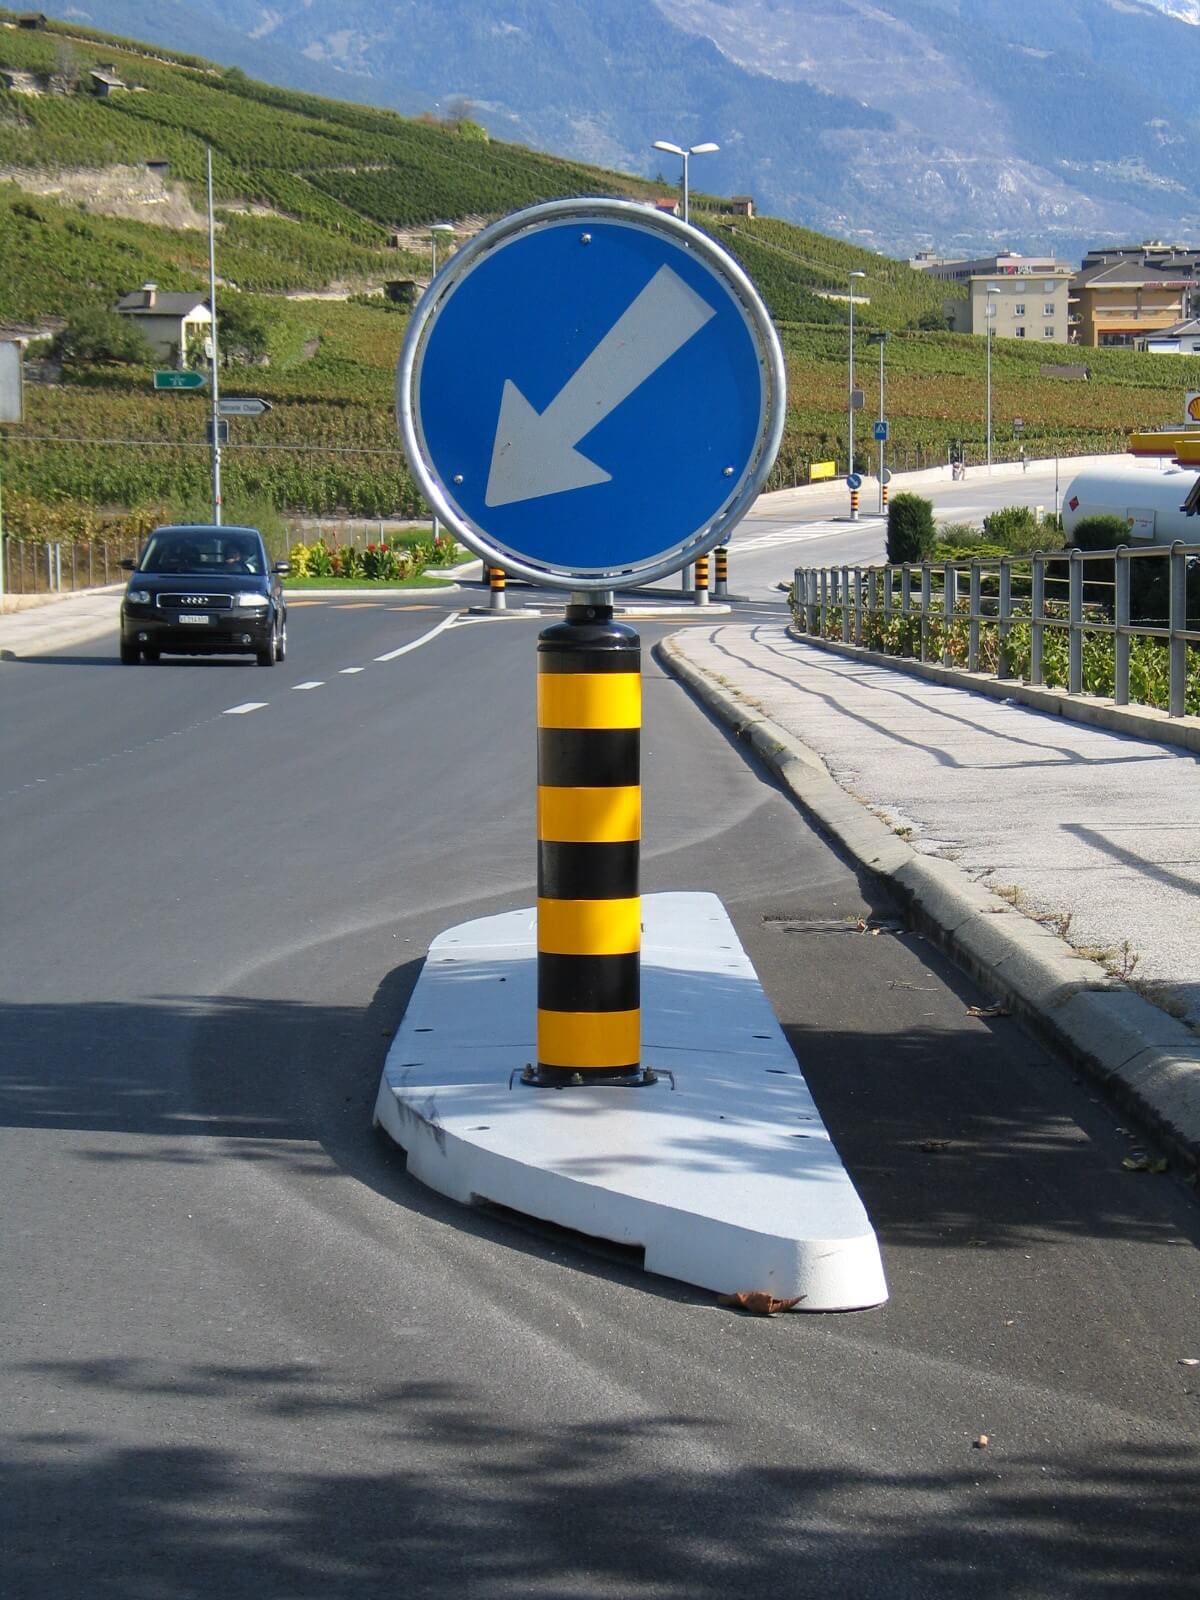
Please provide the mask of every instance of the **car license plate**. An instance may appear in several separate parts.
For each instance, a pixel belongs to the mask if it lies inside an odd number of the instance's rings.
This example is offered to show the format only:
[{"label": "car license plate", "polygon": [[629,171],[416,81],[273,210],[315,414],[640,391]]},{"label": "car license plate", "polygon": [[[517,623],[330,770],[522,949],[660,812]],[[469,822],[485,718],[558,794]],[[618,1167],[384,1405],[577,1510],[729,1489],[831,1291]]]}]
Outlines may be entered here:
[{"label": "car license plate", "polygon": [[192,624],[207,625],[210,619],[207,615],[199,614],[191,614],[181,613],[177,620],[182,624]]}]

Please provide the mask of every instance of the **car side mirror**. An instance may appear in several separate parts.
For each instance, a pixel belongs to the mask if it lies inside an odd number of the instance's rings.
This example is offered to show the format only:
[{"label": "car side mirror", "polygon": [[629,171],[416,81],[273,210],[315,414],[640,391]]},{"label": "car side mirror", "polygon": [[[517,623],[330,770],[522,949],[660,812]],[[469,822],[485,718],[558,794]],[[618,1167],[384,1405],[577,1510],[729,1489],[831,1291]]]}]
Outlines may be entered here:
[{"label": "car side mirror", "polygon": [[122,570],[131,571],[136,570],[136,561],[132,558],[122,558],[118,564]]},{"label": "car side mirror", "polygon": [[278,575],[283,576],[289,575],[291,570],[291,565],[290,561],[277,561],[273,566],[273,572]]}]

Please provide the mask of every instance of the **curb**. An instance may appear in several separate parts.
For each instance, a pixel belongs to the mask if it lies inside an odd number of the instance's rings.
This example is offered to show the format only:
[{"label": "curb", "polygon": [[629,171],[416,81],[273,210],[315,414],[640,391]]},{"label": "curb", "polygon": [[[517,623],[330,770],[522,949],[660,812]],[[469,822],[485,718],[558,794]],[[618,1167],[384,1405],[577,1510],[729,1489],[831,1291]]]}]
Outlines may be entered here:
[{"label": "curb", "polygon": [[1126,987],[1041,924],[1031,920],[965,876],[953,863],[916,852],[833,780],[821,759],[752,702],[711,678],[688,660],[674,637],[657,644],[654,655],[705,706],[751,748],[826,835],[883,884],[903,908],[917,930],[929,936],[967,972],[1000,998],[1045,1041],[1102,1082],[1194,1170],[1200,1165],[1200,1042],[1193,1032]]}]

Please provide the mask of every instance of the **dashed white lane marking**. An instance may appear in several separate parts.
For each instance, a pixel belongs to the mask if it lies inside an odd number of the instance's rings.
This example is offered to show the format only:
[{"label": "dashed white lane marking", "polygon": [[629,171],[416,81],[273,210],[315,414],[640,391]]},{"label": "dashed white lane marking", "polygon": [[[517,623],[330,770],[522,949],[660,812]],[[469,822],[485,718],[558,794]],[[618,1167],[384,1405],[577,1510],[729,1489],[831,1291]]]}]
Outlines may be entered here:
[{"label": "dashed white lane marking", "polygon": [[433,628],[409,643],[394,650],[374,658],[378,662],[386,662],[397,658],[415,649],[428,642],[457,621],[461,614],[456,611],[450,613],[438,624]]},{"label": "dashed white lane marking", "polygon": [[309,690],[323,686],[323,680],[311,680],[296,684],[292,687],[297,690]]},{"label": "dashed white lane marking", "polygon": [[352,675],[363,672],[365,669],[362,667],[348,667],[350,668],[340,669],[340,675]]},{"label": "dashed white lane marking", "polygon": [[246,702],[225,710],[223,715],[243,715],[268,706],[269,702]]}]

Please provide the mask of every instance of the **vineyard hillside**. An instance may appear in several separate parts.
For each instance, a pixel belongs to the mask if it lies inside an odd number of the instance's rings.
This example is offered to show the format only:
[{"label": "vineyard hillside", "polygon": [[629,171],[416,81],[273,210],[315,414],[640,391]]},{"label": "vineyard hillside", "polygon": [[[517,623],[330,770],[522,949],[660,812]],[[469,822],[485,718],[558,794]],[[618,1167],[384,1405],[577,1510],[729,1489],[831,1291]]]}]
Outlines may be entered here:
[{"label": "vineyard hillside", "polygon": [[[228,508],[269,502],[290,513],[416,516],[424,509],[399,451],[391,396],[409,301],[430,274],[429,224],[449,220],[461,239],[488,219],[537,201],[595,193],[651,201],[665,185],[495,142],[461,116],[441,124],[263,85],[230,68],[60,22],[29,30],[0,15],[0,184],[0,328],[29,337],[26,420],[2,430],[0,458],[10,532],[37,528],[39,504],[142,508],[202,505],[208,467],[203,394],[154,393],[148,367],[58,362],[48,338],[88,306],[107,307],[146,280],[162,289],[207,292],[206,146],[213,152],[219,314],[245,313],[264,331],[251,365],[226,371],[223,388],[270,399],[269,415],[234,425],[224,464]],[[789,414],[775,483],[803,481],[813,460],[845,461],[846,354],[851,272],[868,415],[878,400],[869,332],[886,332],[892,460],[900,466],[940,459],[955,440],[978,444],[984,427],[982,342],[941,331],[943,302],[954,289],[876,253],[769,218],[734,217],[718,196],[694,194],[692,220],[737,256],[757,284],[781,331],[789,366]],[[1010,349],[1007,340],[994,359],[996,417],[1021,416],[1026,444],[1039,453],[1118,448],[1127,428],[1176,420],[1182,387],[1200,388],[1200,363],[1121,352],[1088,352],[1093,376],[1086,386],[1043,380],[1039,363],[1073,358],[1055,346]],[[93,70],[122,85],[94,94]],[[1017,450],[998,423],[997,455]],[[10,492],[24,515],[8,516]]]}]

